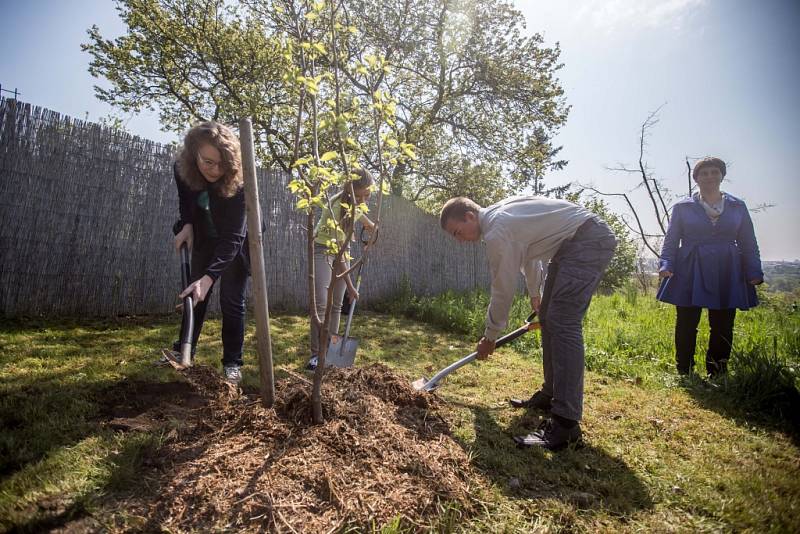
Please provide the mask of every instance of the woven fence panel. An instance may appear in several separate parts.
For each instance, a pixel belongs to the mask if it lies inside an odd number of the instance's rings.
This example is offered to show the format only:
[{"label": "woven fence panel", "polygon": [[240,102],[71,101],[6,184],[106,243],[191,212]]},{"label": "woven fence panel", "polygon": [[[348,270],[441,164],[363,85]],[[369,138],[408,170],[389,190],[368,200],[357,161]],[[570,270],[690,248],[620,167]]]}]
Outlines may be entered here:
[{"label": "woven fence panel", "polygon": [[[179,263],[172,246],[171,225],[177,217],[177,194],[172,175],[174,148],[14,100],[4,99],[0,101],[0,309],[5,317],[36,315],[103,316],[163,313],[173,310],[180,285]],[[460,290],[486,286],[488,279],[485,255],[481,246],[459,244],[440,230],[437,220],[402,197],[385,197],[381,238],[370,254],[361,293],[365,302],[390,297],[405,280],[415,293],[433,294],[449,289]],[[287,177],[283,172],[261,169],[258,173],[261,209],[267,227],[264,242],[270,308],[303,311],[307,302],[305,238],[305,216],[293,210],[294,200],[286,187]],[[219,309],[214,297],[211,310]]]}]

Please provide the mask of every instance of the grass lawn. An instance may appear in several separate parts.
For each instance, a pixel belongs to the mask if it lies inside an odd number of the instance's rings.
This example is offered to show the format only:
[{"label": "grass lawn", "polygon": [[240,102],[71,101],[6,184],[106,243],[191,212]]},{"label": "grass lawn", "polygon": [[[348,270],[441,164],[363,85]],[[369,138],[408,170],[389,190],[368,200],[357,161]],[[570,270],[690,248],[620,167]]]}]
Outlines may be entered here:
[{"label": "grass lawn", "polygon": [[[461,368],[436,393],[446,401],[445,420],[487,484],[475,496],[479,512],[467,518],[446,514],[447,522],[429,526],[441,530],[501,532],[562,531],[709,531],[800,532],[800,453],[797,436],[783,420],[750,409],[729,395],[724,385],[676,381],[671,372],[668,310],[647,326],[618,314],[625,306],[624,297],[597,299],[587,322],[587,363],[584,429],[586,448],[555,453],[516,449],[510,437],[535,425],[537,418],[508,408],[507,398],[528,394],[541,383],[541,360],[534,337],[499,350],[489,361]],[[108,424],[108,405],[127,392],[129,383],[148,384],[153,395],[189,396],[190,392],[175,372],[150,365],[175,336],[177,317],[123,318],[112,321],[17,321],[0,323],[0,531],[35,532],[68,525],[75,529],[100,529],[116,513],[121,497],[147,483],[150,459],[179,421],[166,416],[162,427],[122,432]],[[361,337],[357,363],[382,362],[411,380],[435,371],[474,349],[473,336],[456,334],[413,320],[363,311],[354,319],[354,332]],[[292,315],[272,316],[273,349],[278,377],[301,368],[307,356],[306,318]],[[219,320],[207,321],[197,362],[218,367],[221,348]],[[258,389],[253,322],[248,325],[244,390]],[[740,322],[746,337],[771,336],[749,320]],[[379,524],[375,529],[391,532],[403,528]]]}]

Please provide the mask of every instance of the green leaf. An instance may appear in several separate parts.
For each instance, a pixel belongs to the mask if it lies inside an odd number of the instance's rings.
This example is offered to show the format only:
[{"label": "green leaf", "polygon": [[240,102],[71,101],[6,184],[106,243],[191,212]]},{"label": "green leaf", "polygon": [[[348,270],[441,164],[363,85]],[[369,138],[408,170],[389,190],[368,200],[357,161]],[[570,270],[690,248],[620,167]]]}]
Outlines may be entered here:
[{"label": "green leaf", "polygon": [[330,161],[335,159],[338,158],[338,153],[334,151],[328,151],[323,154],[320,158],[321,161],[324,162]]},{"label": "green leaf", "polygon": [[306,156],[308,157],[301,158],[297,160],[293,163],[291,167],[294,168],[299,166],[306,165],[310,163],[312,159],[311,156]]},{"label": "green leaf", "polygon": [[403,153],[408,157],[413,160],[416,160],[417,158],[416,154],[411,149],[407,148],[403,148]]}]

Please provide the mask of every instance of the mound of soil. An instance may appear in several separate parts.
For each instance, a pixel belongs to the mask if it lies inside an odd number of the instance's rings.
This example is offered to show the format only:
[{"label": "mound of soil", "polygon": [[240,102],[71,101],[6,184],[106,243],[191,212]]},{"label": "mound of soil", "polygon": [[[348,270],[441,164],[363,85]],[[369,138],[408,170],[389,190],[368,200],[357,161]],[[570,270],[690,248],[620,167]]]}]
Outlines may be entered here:
[{"label": "mound of soil", "polygon": [[276,384],[276,406],[265,409],[257,396],[244,396],[209,367],[199,366],[181,371],[197,393],[207,400],[201,407],[187,412],[188,421],[175,437],[158,451],[158,461],[145,463],[161,466],[154,480],[158,495],[132,497],[125,505],[129,514],[147,519],[144,530],[164,529],[171,531],[225,529],[253,531],[327,532],[345,526],[369,528],[401,516],[410,524],[424,525],[440,514],[439,502],[455,502],[463,513],[471,511],[470,493],[478,483],[465,451],[451,438],[446,422],[437,414],[436,397],[416,391],[385,366],[375,365],[358,369],[334,369],[327,372],[323,388],[325,424],[315,425],[311,422],[310,380],[295,374]]}]

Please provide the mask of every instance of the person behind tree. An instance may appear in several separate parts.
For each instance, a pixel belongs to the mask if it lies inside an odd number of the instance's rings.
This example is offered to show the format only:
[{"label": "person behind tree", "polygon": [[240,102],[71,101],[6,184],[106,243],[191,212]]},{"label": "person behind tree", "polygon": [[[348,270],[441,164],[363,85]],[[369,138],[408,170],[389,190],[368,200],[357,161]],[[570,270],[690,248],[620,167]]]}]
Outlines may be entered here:
[{"label": "person behind tree", "polygon": [[697,331],[702,309],[707,308],[710,328],[709,344],[706,354],[706,370],[709,376],[715,377],[726,373],[733,341],[733,328],[737,308],[746,310],[758,304],[755,286],[763,282],[763,274],[758,247],[751,219],[745,202],[719,189],[727,171],[725,162],[715,157],[707,157],[697,162],[692,173],[699,192],[675,204],[662,248],[659,273],[662,280],[657,296],[658,300],[676,305],[675,343],[677,372],[686,375],[693,371]]},{"label": "person behind tree", "polygon": [[[349,247],[349,243],[345,242],[347,234],[352,230],[354,221],[360,222],[371,231],[375,226],[358,206],[366,202],[370,195],[374,182],[372,175],[366,169],[360,168],[350,172],[357,177],[343,185],[343,189],[331,198],[330,207],[325,207],[315,229],[314,258],[315,288],[315,307],[320,321],[324,320],[327,303],[328,288],[333,278],[332,267],[337,256],[330,251]],[[333,298],[329,328],[331,335],[338,332],[342,310],[343,298],[346,290],[350,301],[358,300],[359,295],[349,274],[334,281]],[[320,349],[320,329],[311,319],[310,332],[310,343],[311,355],[306,366],[309,371],[317,368]],[[344,255],[335,268],[335,273],[345,272],[351,265]],[[352,216],[352,206],[355,205],[355,217]],[[354,199],[351,194],[351,183]]]},{"label": "person behind tree", "polygon": [[[185,243],[191,251],[192,283],[180,293],[180,299],[190,294],[196,304],[192,337],[192,355],[194,355],[213,287],[219,282],[222,318],[223,370],[227,380],[237,384],[242,379],[243,346],[245,327],[245,296],[249,267],[244,189],[239,140],[230,128],[215,122],[203,122],[190,129],[185,137],[182,149],[173,168],[173,172],[178,191],[180,219],[176,226],[180,229],[174,237],[176,251]],[[179,348],[179,341],[172,347],[176,352]]]},{"label": "person behind tree", "polygon": [[[518,446],[558,450],[581,440],[580,420],[582,416],[584,367],[584,347],[582,333],[582,321],[592,297],[615,250],[617,239],[605,223],[585,208],[564,200],[532,196],[515,196],[484,208],[466,197],[451,198],[441,209],[440,222],[443,229],[461,242],[485,241],[490,268],[491,294],[484,334],[477,346],[478,358],[485,359],[494,351],[496,339],[506,326],[520,271],[524,274],[533,309],[539,314],[542,336],[544,383],[528,400],[510,399],[511,405],[517,408],[549,410],[552,416],[530,435],[513,437]],[[542,295],[541,286],[542,262],[550,261]]]}]

